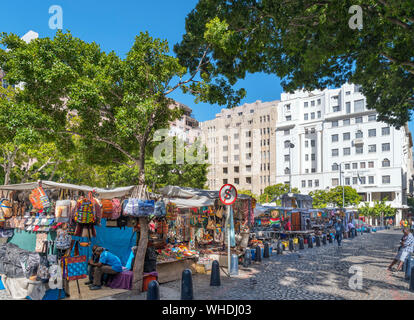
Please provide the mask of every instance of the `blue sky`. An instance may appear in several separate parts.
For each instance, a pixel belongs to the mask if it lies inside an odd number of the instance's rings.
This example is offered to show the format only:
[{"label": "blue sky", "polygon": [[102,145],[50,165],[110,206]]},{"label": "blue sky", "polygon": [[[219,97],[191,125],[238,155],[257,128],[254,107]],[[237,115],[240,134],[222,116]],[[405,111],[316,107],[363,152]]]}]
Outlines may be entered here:
[{"label": "blue sky", "polygon": [[[63,10],[63,29],[71,31],[73,35],[89,42],[96,41],[105,52],[113,50],[122,58],[129,50],[133,43],[135,35],[142,31],[148,31],[151,36],[168,40],[171,50],[174,45],[181,40],[185,30],[185,19],[188,13],[195,7],[197,0],[155,0],[151,1],[135,0],[123,0],[119,1],[95,0],[15,0],[13,1],[2,1],[1,8],[0,32],[11,32],[22,35],[31,30],[38,32],[41,37],[53,37],[55,30],[49,29],[49,8],[54,5],[60,5]],[[278,100],[282,91],[280,80],[275,75],[256,74],[248,76],[237,84],[236,88],[244,87],[247,91],[247,96],[241,103],[250,103],[258,100],[267,101]],[[196,118],[200,121],[212,119],[223,108],[219,106],[200,103],[196,105],[192,96],[176,92],[171,97],[191,107]],[[413,122],[410,122],[410,130],[414,129]]]}]

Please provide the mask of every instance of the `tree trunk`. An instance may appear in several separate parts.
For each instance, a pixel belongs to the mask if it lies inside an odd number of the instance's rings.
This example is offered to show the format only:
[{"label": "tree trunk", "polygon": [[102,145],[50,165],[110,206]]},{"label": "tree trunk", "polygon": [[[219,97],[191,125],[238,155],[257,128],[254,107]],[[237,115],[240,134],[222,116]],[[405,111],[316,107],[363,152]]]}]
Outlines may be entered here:
[{"label": "tree trunk", "polygon": [[[133,278],[132,289],[137,291],[142,292],[143,282],[143,273],[145,258],[148,242],[148,230],[149,230],[147,218],[143,217],[139,217],[140,231],[140,236],[139,240],[137,239],[138,244],[137,249],[133,271]],[[139,167],[139,184],[144,186],[145,182],[145,173],[144,169],[145,163],[145,154],[141,156],[141,160],[137,163]]]}]

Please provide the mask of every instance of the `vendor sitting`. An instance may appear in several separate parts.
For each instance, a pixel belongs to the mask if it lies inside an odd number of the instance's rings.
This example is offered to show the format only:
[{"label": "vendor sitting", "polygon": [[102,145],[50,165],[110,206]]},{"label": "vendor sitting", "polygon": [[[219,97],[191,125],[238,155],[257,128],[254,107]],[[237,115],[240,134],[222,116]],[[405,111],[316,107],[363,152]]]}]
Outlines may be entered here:
[{"label": "vendor sitting", "polygon": [[90,262],[93,270],[93,284],[90,288],[90,290],[97,290],[101,289],[102,285],[102,278],[103,274],[115,275],[122,272],[122,264],[119,258],[102,247],[98,247],[95,251],[95,255],[99,257],[98,263]]}]

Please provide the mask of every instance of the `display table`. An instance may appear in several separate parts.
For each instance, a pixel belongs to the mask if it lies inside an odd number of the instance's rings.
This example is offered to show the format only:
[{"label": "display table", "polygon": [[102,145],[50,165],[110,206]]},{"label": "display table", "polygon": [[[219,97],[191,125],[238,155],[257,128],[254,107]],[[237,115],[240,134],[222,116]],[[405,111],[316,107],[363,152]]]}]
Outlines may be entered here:
[{"label": "display table", "polygon": [[191,269],[192,273],[196,271],[194,265],[198,257],[192,257],[190,258],[186,258],[178,260],[166,261],[161,262],[157,262],[156,268],[158,273],[158,281],[160,284],[169,282],[179,280],[181,279],[182,273],[185,269]]}]

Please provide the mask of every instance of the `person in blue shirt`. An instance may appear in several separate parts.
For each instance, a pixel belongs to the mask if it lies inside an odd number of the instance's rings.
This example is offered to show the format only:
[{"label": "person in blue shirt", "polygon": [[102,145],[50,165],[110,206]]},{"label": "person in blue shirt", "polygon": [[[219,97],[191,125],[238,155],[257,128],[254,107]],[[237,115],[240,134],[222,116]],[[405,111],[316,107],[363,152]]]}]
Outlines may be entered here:
[{"label": "person in blue shirt", "polygon": [[338,219],[334,226],[335,230],[335,239],[337,242],[339,247],[341,246],[342,236],[343,238],[344,229],[345,229],[340,219]]},{"label": "person in blue shirt", "polygon": [[107,250],[100,247],[95,250],[95,254],[99,257],[99,261],[96,263],[91,263],[93,270],[93,284],[90,288],[90,290],[97,290],[101,289],[102,285],[102,277],[104,274],[115,275],[122,272],[122,264],[119,258]]}]

